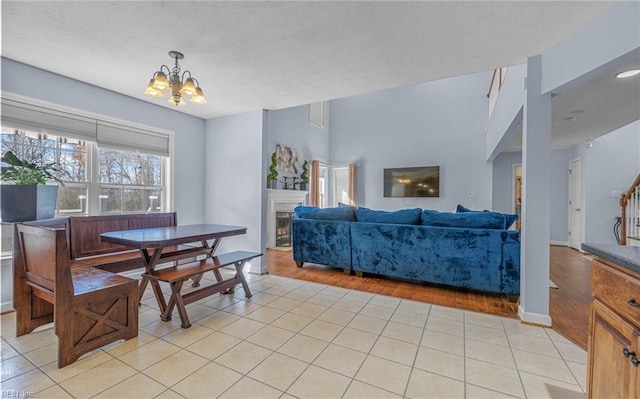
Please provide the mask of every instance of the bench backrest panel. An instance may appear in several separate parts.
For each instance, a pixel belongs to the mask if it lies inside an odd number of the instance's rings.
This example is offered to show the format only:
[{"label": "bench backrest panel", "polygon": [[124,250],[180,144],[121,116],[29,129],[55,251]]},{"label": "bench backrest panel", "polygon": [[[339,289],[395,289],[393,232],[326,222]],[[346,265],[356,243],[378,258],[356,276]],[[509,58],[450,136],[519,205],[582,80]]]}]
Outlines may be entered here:
[{"label": "bench backrest panel", "polygon": [[69,223],[70,231],[71,253],[71,259],[77,259],[92,256],[106,254],[131,250],[131,248],[119,245],[102,242],[100,236],[101,233],[112,231],[127,230],[146,228],[176,226],[176,213],[155,213],[153,214],[136,214],[93,216],[72,216]]},{"label": "bench backrest panel", "polygon": [[16,266],[21,268],[16,271],[16,275],[20,275],[29,282],[50,291],[54,292],[62,286],[70,288],[71,281],[59,281],[64,276],[70,276],[68,271],[61,270],[69,267],[66,233],[63,229],[53,229],[46,227],[38,227],[16,224],[16,229],[18,233],[17,239],[20,250],[19,255],[19,261]]}]

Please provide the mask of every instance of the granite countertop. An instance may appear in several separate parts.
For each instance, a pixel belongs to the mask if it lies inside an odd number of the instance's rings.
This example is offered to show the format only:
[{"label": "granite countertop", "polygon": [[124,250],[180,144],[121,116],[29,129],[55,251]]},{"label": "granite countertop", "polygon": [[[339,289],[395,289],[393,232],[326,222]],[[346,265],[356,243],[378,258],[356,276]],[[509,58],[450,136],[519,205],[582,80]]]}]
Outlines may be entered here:
[{"label": "granite countertop", "polygon": [[609,244],[583,243],[582,248],[583,250],[635,272],[640,274],[640,247],[634,246],[625,246]]}]

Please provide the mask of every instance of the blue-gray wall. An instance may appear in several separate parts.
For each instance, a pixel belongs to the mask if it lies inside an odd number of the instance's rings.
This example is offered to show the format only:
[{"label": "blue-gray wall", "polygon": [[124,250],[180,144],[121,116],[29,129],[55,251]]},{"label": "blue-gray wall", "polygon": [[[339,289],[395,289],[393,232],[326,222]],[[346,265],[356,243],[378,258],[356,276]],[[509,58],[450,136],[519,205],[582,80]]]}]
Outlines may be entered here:
[{"label": "blue-gray wall", "polygon": [[197,118],[108,90],[72,79],[8,59],[2,57],[2,90],[94,113],[168,130],[175,131],[174,182],[175,204],[179,222],[183,224],[202,222],[204,217],[204,207],[203,203],[204,193],[205,170],[204,166],[205,154],[204,139],[205,121]]},{"label": "blue-gray wall", "polygon": [[[377,209],[389,210],[413,207],[418,207],[450,211],[459,203],[475,208],[489,208],[491,204],[492,166],[485,159],[485,138],[483,131],[488,119],[488,100],[485,94],[492,75],[488,72],[474,74],[334,100],[330,102],[331,117],[329,123],[329,158],[332,165],[340,166],[352,163],[357,164],[357,196],[359,205]],[[440,198],[383,198],[383,169],[394,167],[440,165]],[[473,198],[468,198],[468,191],[476,192]]]},{"label": "blue-gray wall", "polygon": [[623,127],[596,139],[591,142],[591,147],[587,147],[585,143],[579,143],[571,149],[572,159],[582,157],[583,217],[583,241],[616,244],[613,232],[614,218],[620,215],[619,198],[612,197],[612,191],[627,191],[640,172],[640,121],[636,121]]},{"label": "blue-gray wall", "polygon": [[[568,169],[571,158],[571,149],[556,149],[551,152],[551,174],[550,231],[550,241],[558,243],[565,243],[568,239],[568,200],[569,190]],[[513,164],[522,164],[522,154],[518,152],[508,152],[499,154],[493,162],[493,195],[492,210],[508,213],[513,212],[512,200],[514,187],[513,176]]]},{"label": "blue-gray wall", "polygon": [[[5,58],[1,58],[2,90],[37,99],[93,113],[168,130],[175,131],[174,183],[174,209],[177,213],[179,224],[200,223],[204,222],[204,193],[206,180],[204,135],[205,131],[205,120],[194,117],[92,85],[75,80]],[[12,291],[11,284],[11,259],[2,260],[1,271],[2,287],[0,301],[2,305],[1,311],[11,310]]]},{"label": "blue-gray wall", "polygon": [[[264,248],[262,239],[263,233],[263,196],[266,184],[263,175],[263,111],[259,110],[240,114],[207,120],[205,140],[206,157],[205,212],[205,220],[209,223],[215,223],[246,226],[248,234],[236,237],[230,237],[222,241],[219,250],[222,253],[238,249],[262,252]],[[250,271],[258,273],[266,271],[266,263],[261,258],[251,261]],[[262,263],[265,267],[262,271]]]},{"label": "blue-gray wall", "polygon": [[[320,129],[309,122],[309,105],[303,105],[295,107],[279,110],[273,110],[265,111],[265,131],[264,135],[265,147],[268,154],[266,162],[265,177],[268,172],[268,168],[271,154],[275,150],[277,143],[297,150],[300,163],[304,161],[318,160],[322,162],[327,162],[328,158],[329,134],[327,130]],[[282,189],[282,180],[285,173],[280,173],[278,187]]]}]

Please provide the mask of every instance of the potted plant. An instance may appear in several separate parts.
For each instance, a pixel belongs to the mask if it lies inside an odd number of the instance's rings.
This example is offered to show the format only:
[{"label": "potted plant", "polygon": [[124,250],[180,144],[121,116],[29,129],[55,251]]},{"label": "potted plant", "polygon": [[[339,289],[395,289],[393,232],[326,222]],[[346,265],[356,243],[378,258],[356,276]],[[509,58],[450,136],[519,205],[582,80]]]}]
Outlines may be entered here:
[{"label": "potted plant", "polygon": [[300,178],[301,181],[300,186],[300,190],[305,191],[309,190],[308,189],[309,178],[308,173],[308,162],[305,160],[302,165],[302,172]]},{"label": "potted plant", "polygon": [[278,176],[277,165],[277,156],[276,152],[273,152],[271,156],[271,163],[269,169],[269,173],[267,176],[267,188],[269,189],[273,189],[277,188],[277,180]]},{"label": "potted plant", "polygon": [[53,173],[60,172],[57,163],[46,163],[38,164],[19,159],[13,152],[7,151],[0,159],[2,163],[1,172],[1,179],[3,183],[0,189],[1,212],[2,222],[19,222],[33,220],[53,218],[56,206],[58,185],[46,185],[47,181],[55,181],[63,186],[63,182]]}]

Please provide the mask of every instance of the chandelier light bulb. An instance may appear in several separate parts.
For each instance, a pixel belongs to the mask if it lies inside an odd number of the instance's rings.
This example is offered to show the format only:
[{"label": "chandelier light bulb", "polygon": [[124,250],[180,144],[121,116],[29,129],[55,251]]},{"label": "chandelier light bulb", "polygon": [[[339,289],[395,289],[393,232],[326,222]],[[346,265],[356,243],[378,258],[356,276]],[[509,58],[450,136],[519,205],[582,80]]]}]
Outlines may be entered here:
[{"label": "chandelier light bulb", "polygon": [[171,95],[168,101],[169,104],[179,106],[184,106],[187,104],[186,103],[183,98],[179,95],[175,96],[176,95]]},{"label": "chandelier light bulb", "polygon": [[207,104],[207,101],[205,97],[201,88],[197,86],[196,90],[196,94],[195,95],[191,97],[190,102],[198,104]]},{"label": "chandelier light bulb", "polygon": [[182,86],[182,88],[180,91],[181,94],[185,94],[190,96],[194,96],[196,93],[196,86],[195,86],[193,78],[189,77],[191,78],[187,78]]},{"label": "chandelier light bulb", "polygon": [[170,85],[169,84],[167,77],[162,71],[157,71],[156,74],[155,78],[153,80],[153,88],[160,91],[168,91]]},{"label": "chandelier light bulb", "polygon": [[153,85],[154,80],[152,79],[151,79],[148,84],[146,89],[144,92],[145,95],[158,98],[162,98],[164,95],[162,91],[154,88]]}]

